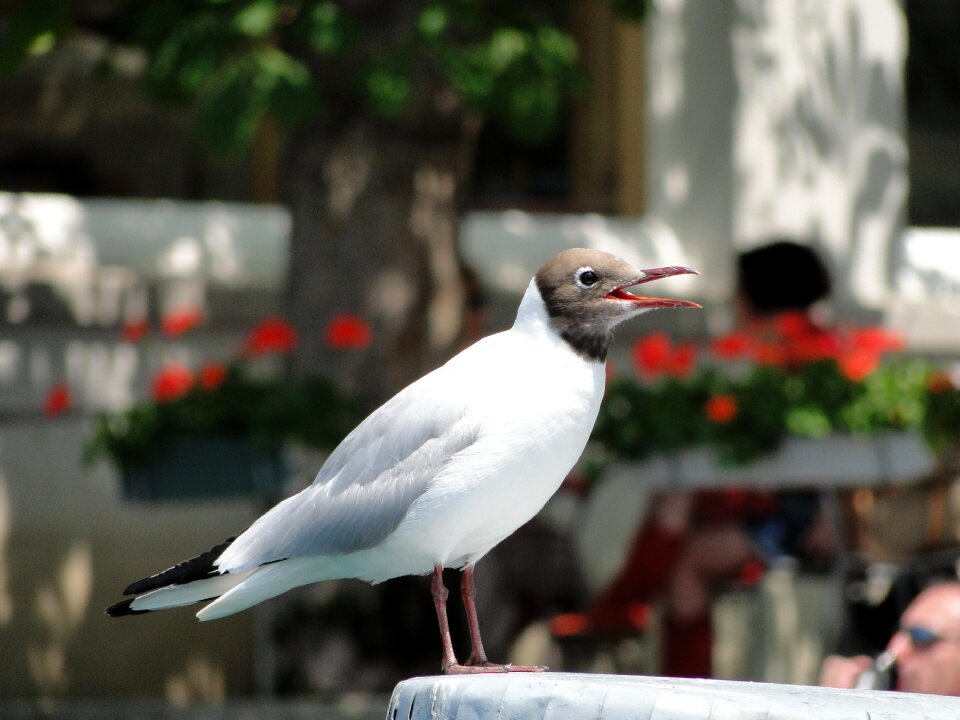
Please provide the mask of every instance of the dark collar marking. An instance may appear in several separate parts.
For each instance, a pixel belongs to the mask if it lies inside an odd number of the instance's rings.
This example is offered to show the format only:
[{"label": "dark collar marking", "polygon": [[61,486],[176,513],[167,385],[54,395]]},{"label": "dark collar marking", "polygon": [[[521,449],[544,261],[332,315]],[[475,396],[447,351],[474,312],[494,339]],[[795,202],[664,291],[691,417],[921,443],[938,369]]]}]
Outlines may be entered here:
[{"label": "dark collar marking", "polygon": [[558,330],[561,337],[578,355],[589,361],[604,362],[607,356],[608,338],[606,334],[600,335],[589,333],[579,333],[574,330]]}]

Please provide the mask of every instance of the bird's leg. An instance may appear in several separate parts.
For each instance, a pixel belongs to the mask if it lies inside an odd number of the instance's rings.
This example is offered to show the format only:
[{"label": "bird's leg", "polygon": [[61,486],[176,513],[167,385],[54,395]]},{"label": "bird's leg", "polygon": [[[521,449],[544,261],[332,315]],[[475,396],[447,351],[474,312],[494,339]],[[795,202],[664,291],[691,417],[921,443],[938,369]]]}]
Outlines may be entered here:
[{"label": "bird's leg", "polygon": [[443,582],[443,568],[441,564],[436,564],[434,568],[432,577],[431,590],[438,621],[442,645],[442,669],[444,673],[456,672],[455,668],[461,667],[457,661],[453,648],[446,609],[446,603],[449,593]]},{"label": "bird's leg", "polygon": [[471,643],[471,654],[465,663],[469,666],[482,666],[491,665],[486,656],[481,637],[475,604],[476,592],[474,581],[474,566],[468,566],[462,571],[461,586],[461,595],[467,618]]},{"label": "bird's leg", "polygon": [[[470,674],[500,672],[505,672],[515,669],[523,670],[527,668],[514,668],[508,665],[496,665],[483,660],[478,664],[461,665],[457,661],[452,645],[446,609],[446,601],[448,597],[448,592],[443,582],[442,574],[443,568],[439,564],[434,567],[431,586],[431,590],[437,615],[440,630],[442,645],[442,671],[446,674]],[[475,633],[477,639],[471,659],[477,654],[477,646],[482,657],[483,653],[482,646],[479,642],[479,632],[476,628],[475,609],[471,621],[471,639]],[[468,616],[472,613],[468,609]]]},{"label": "bird's leg", "polygon": [[490,662],[487,658],[482,642],[475,603],[476,593],[474,577],[474,567],[470,565],[463,570],[461,584],[461,595],[467,618],[471,642],[471,653],[465,666],[474,672],[541,672],[547,669],[542,666],[520,666],[508,664],[498,664]]}]

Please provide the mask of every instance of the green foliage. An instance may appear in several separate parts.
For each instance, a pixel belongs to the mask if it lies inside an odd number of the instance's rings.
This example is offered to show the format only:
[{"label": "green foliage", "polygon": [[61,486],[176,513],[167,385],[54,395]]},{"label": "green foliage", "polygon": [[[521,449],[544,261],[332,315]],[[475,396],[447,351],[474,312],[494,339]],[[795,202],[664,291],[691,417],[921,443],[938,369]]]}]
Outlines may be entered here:
[{"label": "green foliage", "polygon": [[447,48],[440,53],[444,69],[453,85],[469,107],[499,121],[519,140],[532,144],[549,140],[557,128],[563,103],[567,92],[583,84],[576,44],[570,35],[554,26],[542,25],[530,28],[499,27],[489,35],[463,47]]},{"label": "green foliage", "polygon": [[102,414],[97,418],[95,431],[88,440],[86,454],[88,460],[105,456],[121,468],[139,465],[160,454],[174,439],[240,436],[268,448],[278,447],[286,441],[297,441],[317,448],[332,449],[363,417],[358,403],[344,396],[330,381],[318,379],[297,383],[281,380],[255,380],[248,377],[237,367],[232,367],[221,385],[211,389],[196,387],[173,401],[140,403],[121,413]]},{"label": "green foliage", "polygon": [[13,9],[5,23],[0,24],[0,77],[8,75],[19,67],[25,57],[42,54],[52,49],[56,42],[66,35],[70,27],[70,17],[69,6],[61,0],[31,0],[13,4]]},{"label": "green foliage", "polygon": [[[718,451],[720,460],[734,465],[749,462],[775,449],[787,436],[820,437],[832,433],[848,433],[866,436],[889,430],[921,429],[935,449],[943,449],[960,442],[960,391],[927,363],[915,361],[884,365],[861,381],[848,378],[833,359],[811,362],[789,371],[773,366],[755,366],[744,376],[728,376],[711,367],[695,373],[685,379],[667,377],[655,383],[642,383],[631,377],[616,378],[609,386],[592,438],[615,455],[640,460],[658,452],[670,452],[697,445],[709,445]],[[732,418],[722,421],[711,419],[706,408],[709,398],[730,397],[736,410]]]},{"label": "green foliage", "polygon": [[[290,130],[326,111],[330,117],[367,112],[387,120],[435,112],[433,81],[440,79],[460,97],[466,108],[498,122],[519,140],[534,144],[548,141],[557,128],[566,99],[584,85],[576,43],[564,21],[565,3],[488,0],[428,0],[415,3],[359,4],[334,0],[169,0],[165,2],[114,3],[110,22],[97,22],[97,32],[109,31],[115,41],[144,48],[148,62],[147,79],[150,88],[168,100],[197,103],[199,134],[216,150],[228,153],[245,151],[262,121],[269,119]],[[68,3],[55,0],[20,2],[0,37],[0,73],[14,70],[26,55],[48,49],[66,35],[72,23],[82,24],[82,14]],[[603,0],[620,15],[633,21],[644,18],[650,0]]]}]

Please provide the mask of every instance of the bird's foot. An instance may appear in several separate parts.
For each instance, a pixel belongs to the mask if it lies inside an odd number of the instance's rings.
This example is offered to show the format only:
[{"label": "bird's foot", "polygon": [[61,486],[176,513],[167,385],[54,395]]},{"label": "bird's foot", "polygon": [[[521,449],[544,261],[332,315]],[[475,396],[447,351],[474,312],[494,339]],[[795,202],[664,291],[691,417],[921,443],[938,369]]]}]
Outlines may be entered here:
[{"label": "bird's foot", "polygon": [[548,668],[544,666],[523,666],[508,664],[499,664],[487,661],[481,663],[460,665],[462,664],[452,664],[443,668],[444,674],[452,675],[467,674],[481,674],[498,673],[521,672],[544,672]]}]

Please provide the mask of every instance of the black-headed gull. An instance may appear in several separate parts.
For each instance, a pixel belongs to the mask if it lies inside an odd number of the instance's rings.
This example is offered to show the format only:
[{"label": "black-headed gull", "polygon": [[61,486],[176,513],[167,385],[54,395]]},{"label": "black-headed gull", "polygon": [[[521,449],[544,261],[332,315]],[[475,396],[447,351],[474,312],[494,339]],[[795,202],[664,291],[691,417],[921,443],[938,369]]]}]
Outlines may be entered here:
[{"label": "black-headed gull", "polygon": [[[432,591],[442,639],[442,669],[448,673],[535,669],[489,663],[483,648],[474,605],[474,566],[479,559],[542,509],[578,459],[591,433],[604,391],[606,354],[613,327],[623,321],[653,308],[698,307],[694,302],[633,295],[624,289],[649,281],[696,271],[679,266],[640,270],[612,255],[595,250],[570,249],[549,260],[530,281],[511,329],[484,338],[403,390],[369,416],[333,452],[309,487],[275,506],[235,539],[126,588],[124,594],[136,595],[107,609],[115,617],[213,600],[196,614],[201,621],[227,616],[300,585],[336,578],[357,578],[375,583],[401,576],[433,574]],[[448,628],[442,570],[446,567],[463,569],[461,588],[471,637],[471,655],[462,666],[455,657]]]}]

